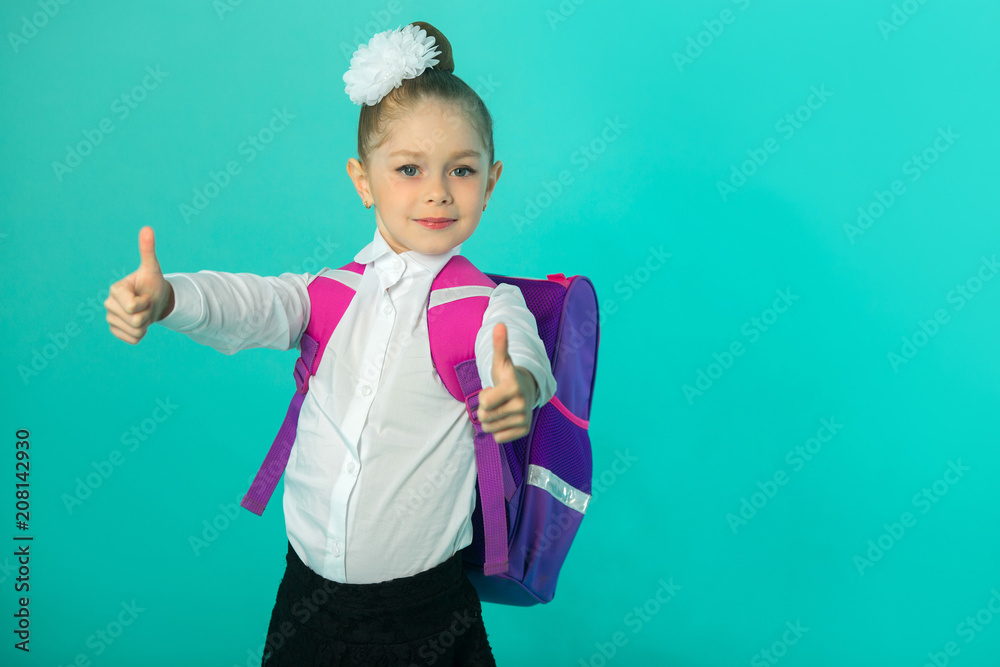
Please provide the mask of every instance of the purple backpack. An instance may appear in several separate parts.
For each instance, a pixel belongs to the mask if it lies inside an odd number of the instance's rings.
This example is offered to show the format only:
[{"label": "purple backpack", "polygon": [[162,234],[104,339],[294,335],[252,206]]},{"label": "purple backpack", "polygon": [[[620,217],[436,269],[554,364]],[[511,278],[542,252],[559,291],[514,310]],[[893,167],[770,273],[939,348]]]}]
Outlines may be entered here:
[{"label": "purple backpack", "polygon": [[[481,273],[467,258],[455,254],[435,277],[428,298],[428,332],[431,355],[438,373],[449,392],[465,405],[475,428],[474,442],[478,481],[476,505],[472,518],[474,531],[472,543],[462,550],[465,571],[483,601],[524,607],[553,600],[558,574],[586,511],[591,495],[592,456],[588,430],[596,367],[599,330],[596,291],[586,276],[548,275],[546,281]],[[554,398],[534,410],[529,434],[501,445],[483,429],[476,416],[481,385],[473,347],[492,291],[500,281],[519,287],[534,317],[558,386]],[[310,377],[316,372],[330,336],[350,304],[366,266],[355,262],[316,278],[308,285],[311,318],[300,340],[301,353],[293,373],[298,388],[283,423],[241,506],[261,516],[284,470],[295,438],[298,417]]]}]

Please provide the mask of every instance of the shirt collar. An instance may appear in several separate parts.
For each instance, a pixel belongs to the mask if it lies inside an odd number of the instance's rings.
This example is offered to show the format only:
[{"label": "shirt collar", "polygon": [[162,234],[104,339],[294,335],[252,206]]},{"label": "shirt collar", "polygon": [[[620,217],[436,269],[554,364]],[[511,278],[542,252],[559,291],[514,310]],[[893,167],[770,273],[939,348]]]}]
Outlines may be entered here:
[{"label": "shirt collar", "polygon": [[428,271],[436,275],[453,256],[459,254],[462,243],[441,254],[426,254],[413,250],[397,253],[389,246],[382,235],[380,230],[376,226],[373,241],[356,254],[353,261],[366,265],[376,260],[385,254],[396,255],[405,260],[407,265]]}]

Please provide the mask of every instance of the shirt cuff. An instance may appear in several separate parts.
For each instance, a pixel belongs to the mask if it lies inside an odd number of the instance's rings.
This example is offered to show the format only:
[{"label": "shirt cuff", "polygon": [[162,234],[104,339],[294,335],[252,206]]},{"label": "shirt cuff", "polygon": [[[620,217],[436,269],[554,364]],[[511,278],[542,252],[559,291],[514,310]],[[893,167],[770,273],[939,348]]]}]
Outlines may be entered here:
[{"label": "shirt cuff", "polygon": [[541,397],[541,388],[539,383],[537,379],[536,380],[533,373],[527,372],[531,377],[534,384],[534,391],[533,402],[528,402],[532,409],[538,407],[539,401]]},{"label": "shirt cuff", "polygon": [[531,374],[536,386],[536,392],[535,401],[530,407],[532,410],[546,403],[551,399],[555,392],[555,386],[548,388],[545,383],[550,376],[551,378],[551,369],[547,373],[533,357],[520,357],[519,355],[509,352],[512,361],[515,367],[520,367]]},{"label": "shirt cuff", "polygon": [[169,315],[155,322],[168,329],[182,332],[186,330],[193,329],[202,322],[204,315],[204,296],[197,284],[190,278],[182,273],[168,273],[163,276],[166,281],[170,283],[174,293],[174,305]]}]

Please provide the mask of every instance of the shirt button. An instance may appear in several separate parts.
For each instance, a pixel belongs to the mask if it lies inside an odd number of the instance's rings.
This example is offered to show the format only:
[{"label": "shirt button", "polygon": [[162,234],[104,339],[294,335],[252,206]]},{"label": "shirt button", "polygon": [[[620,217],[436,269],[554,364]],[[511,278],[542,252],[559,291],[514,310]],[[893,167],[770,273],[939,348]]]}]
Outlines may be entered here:
[{"label": "shirt button", "polygon": [[339,555],[340,553],[340,549],[339,544],[338,542],[334,542],[333,547],[333,551],[334,555]]},{"label": "shirt button", "polygon": [[353,473],[355,470],[355,464],[353,461],[348,464],[347,468],[348,472]]},{"label": "shirt button", "polygon": [[371,391],[371,387],[367,385],[363,385],[361,389],[362,395],[366,396],[370,395]]},{"label": "shirt button", "polygon": [[384,315],[388,315],[392,312],[392,308],[391,305],[386,305],[383,310]]}]

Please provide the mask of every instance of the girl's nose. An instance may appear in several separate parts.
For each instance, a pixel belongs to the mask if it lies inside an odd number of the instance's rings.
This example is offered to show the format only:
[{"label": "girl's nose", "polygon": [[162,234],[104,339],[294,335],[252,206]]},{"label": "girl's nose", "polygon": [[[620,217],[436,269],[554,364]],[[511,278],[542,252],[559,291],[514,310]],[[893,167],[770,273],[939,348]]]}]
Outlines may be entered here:
[{"label": "girl's nose", "polygon": [[441,176],[428,180],[428,189],[426,193],[426,198],[428,202],[440,203],[446,203],[450,201],[450,191],[446,179]]}]

